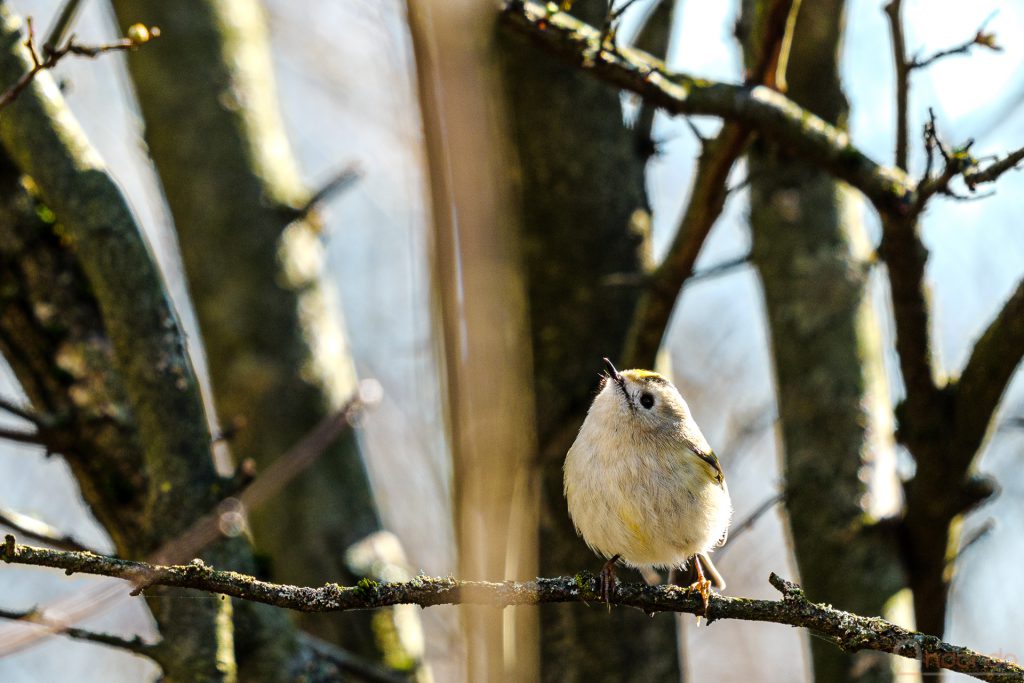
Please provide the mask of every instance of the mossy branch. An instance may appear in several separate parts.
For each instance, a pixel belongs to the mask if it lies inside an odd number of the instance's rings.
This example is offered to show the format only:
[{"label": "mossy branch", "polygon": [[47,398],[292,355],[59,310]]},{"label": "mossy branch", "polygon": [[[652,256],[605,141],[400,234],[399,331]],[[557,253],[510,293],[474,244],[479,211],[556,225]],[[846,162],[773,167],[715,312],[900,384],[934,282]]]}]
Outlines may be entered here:
[{"label": "mossy branch", "polygon": [[565,13],[549,13],[543,5],[532,2],[507,2],[501,15],[502,22],[510,29],[526,35],[548,52],[605,81],[638,95],[647,102],[672,114],[710,115],[741,124],[783,145],[795,155],[819,166],[862,191],[879,209],[903,213],[915,201],[916,183],[902,171],[877,164],[852,145],[848,135],[770,88],[712,81],[683,73],[669,71],[663,62],[642,51],[620,46],[613,51],[601,45],[599,30]]},{"label": "mossy branch", "polygon": [[[530,581],[485,582],[420,576],[403,583],[380,583],[364,580],[352,588],[331,584],[316,588],[269,583],[244,574],[217,570],[197,560],[187,565],[163,566],[112,558],[89,553],[45,549],[17,544],[9,534],[0,550],[3,562],[63,569],[67,574],[82,573],[126,579],[134,584],[133,595],[155,586],[189,588],[304,612],[331,612],[380,608],[400,604],[414,604],[422,607],[456,604],[489,605],[499,607],[548,603],[600,602],[597,576],[585,572],[573,577],[541,578]],[[1024,669],[1014,663],[989,656],[896,625],[879,618],[861,616],[809,601],[800,587],[771,573],[769,582],[784,595],[781,600],[762,600],[711,595],[706,611],[698,593],[671,585],[620,584],[612,597],[612,604],[640,609],[648,613],[677,612],[704,616],[710,622],[725,619],[767,622],[807,628],[846,651],[873,650],[921,660],[926,666],[936,666],[991,681],[1024,681]]]},{"label": "mossy branch", "polygon": [[[918,184],[902,170],[878,164],[852,144],[847,134],[767,87],[718,82],[668,70],[664,62],[634,48],[603,46],[599,30],[563,12],[551,12],[542,4],[516,0],[505,3],[500,17],[505,26],[528,37],[548,52],[609,83],[636,94],[646,102],[673,114],[707,115],[742,124],[782,145],[792,154],[821,168],[858,189],[882,212],[899,216],[918,212],[923,208],[918,196]],[[962,175],[970,187],[993,181],[1024,159],[1023,149],[984,167],[962,166],[954,175]],[[939,175],[922,182],[928,187],[943,177]]]}]

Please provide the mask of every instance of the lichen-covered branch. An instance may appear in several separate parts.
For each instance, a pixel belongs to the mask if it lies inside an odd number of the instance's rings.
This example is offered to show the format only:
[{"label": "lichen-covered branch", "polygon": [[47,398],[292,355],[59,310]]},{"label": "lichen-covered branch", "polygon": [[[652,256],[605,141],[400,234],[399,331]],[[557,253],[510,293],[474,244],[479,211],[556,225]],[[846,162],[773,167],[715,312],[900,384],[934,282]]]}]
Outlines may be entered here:
[{"label": "lichen-covered branch", "polygon": [[[523,582],[462,581],[452,578],[417,577],[411,581],[399,583],[360,582],[357,586],[343,587],[333,583],[317,588],[268,583],[240,573],[216,570],[197,560],[188,565],[164,566],[128,561],[87,553],[51,550],[20,545],[9,534],[0,548],[0,557],[4,562],[61,569],[68,573],[84,573],[126,579],[136,585],[135,593],[151,586],[185,587],[304,612],[326,612],[371,609],[400,604],[413,604],[423,607],[451,604],[488,605],[498,607],[547,603],[598,603],[600,599],[597,577],[585,572],[573,577],[542,578]],[[846,651],[874,650],[915,659],[985,680],[1024,681],[1024,667],[941,641],[935,637],[906,629],[879,618],[861,616],[809,601],[800,587],[772,573],[770,583],[784,595],[781,600],[762,600],[711,595],[706,612],[699,594],[674,586],[619,585],[610,601],[615,605],[633,607],[649,613],[679,612],[705,616],[709,622],[726,619],[767,622],[807,628]]]},{"label": "lichen-covered branch", "polygon": [[[500,16],[507,27],[525,35],[550,53],[607,82],[638,95],[647,102],[674,114],[710,115],[742,124],[786,147],[788,152],[821,168],[858,189],[882,212],[903,215],[922,208],[917,195],[918,184],[902,170],[878,164],[853,145],[848,135],[770,88],[718,82],[668,70],[663,62],[639,50],[619,46],[614,52],[607,46],[602,47],[599,30],[563,12],[549,12],[544,5],[520,0],[508,0]],[[962,175],[969,187],[993,181],[1024,159],[1023,149],[986,166],[959,169],[955,175]]]},{"label": "lichen-covered branch", "polygon": [[916,184],[904,172],[878,164],[852,145],[848,134],[797,105],[783,95],[764,86],[750,86],[717,82],[667,70],[663,62],[641,51],[622,46],[613,52],[601,47],[599,30],[564,13],[549,13],[544,6],[533,2],[507,2],[502,13],[502,20],[508,28],[524,34],[551,53],[608,82],[635,93],[648,102],[670,113],[711,115],[742,124],[786,147],[791,153],[823,168],[862,191],[881,210],[903,213],[914,203]]}]

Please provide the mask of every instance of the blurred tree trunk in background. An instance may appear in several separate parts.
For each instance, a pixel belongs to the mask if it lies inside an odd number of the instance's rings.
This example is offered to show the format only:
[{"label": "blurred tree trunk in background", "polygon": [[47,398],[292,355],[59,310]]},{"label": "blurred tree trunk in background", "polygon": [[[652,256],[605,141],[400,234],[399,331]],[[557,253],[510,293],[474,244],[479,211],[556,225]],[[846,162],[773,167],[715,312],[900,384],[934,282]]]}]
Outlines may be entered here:
[{"label": "blurred tree trunk in background", "polygon": [[[563,491],[562,464],[593,396],[604,356],[619,360],[648,261],[650,219],[645,188],[645,163],[651,151],[649,120],[640,126],[642,140],[624,124],[620,92],[563,63],[538,55],[536,48],[505,32],[498,36],[522,177],[523,251],[526,265],[533,350],[540,481],[540,575],[550,576],[598,570],[603,560],[590,551],[577,535],[568,516]],[[678,681],[679,674],[675,620],[663,614],[652,619],[637,610],[615,609],[610,616],[604,609],[575,605],[540,607],[541,679],[547,681]],[[583,20],[601,26],[607,9],[604,2],[591,1],[574,4],[573,13]],[[664,22],[662,40],[667,43],[668,12],[662,11],[654,20]],[[627,570],[619,570],[624,579],[632,580]]]},{"label": "blurred tree trunk in background", "polygon": [[[145,124],[145,137],[172,213],[207,356],[215,403],[226,425],[239,418],[245,423],[230,443],[238,458],[252,458],[262,468],[286,451],[356,388],[350,357],[317,358],[314,342],[343,335],[317,278],[320,255],[316,226],[302,220],[291,225],[305,196],[278,112],[262,11],[257,0],[165,2],[161,0],[112,0],[122,32],[135,21],[160,27],[163,37],[133,55],[128,64]],[[379,528],[379,521],[355,437],[350,432],[295,481],[251,516],[257,550],[270,560],[269,573],[277,580],[303,585],[320,585],[327,581],[351,583],[353,578],[344,561],[346,548]],[[371,614],[301,615],[303,628],[364,655],[375,653],[369,626]]]},{"label": "blurred tree trunk in background", "polygon": [[[892,492],[894,473],[873,460],[891,456],[891,417],[882,362],[878,324],[867,296],[870,251],[864,227],[843,187],[820,170],[790,158],[772,142],[758,138],[748,157],[751,193],[752,259],[761,276],[771,337],[781,435],[786,497],[794,548],[804,588],[811,597],[860,614],[883,614],[888,599],[904,585],[897,554],[883,530],[887,525],[872,528],[871,480]],[[845,125],[848,105],[840,87],[838,66],[845,2],[841,0],[822,2],[803,2],[797,18],[786,75],[789,98],[833,124]],[[810,641],[815,678],[819,681],[891,680],[890,661],[877,653],[848,656],[831,644],[814,638]],[[760,3],[745,0],[740,40]]]},{"label": "blurred tree trunk in background", "polygon": [[[536,500],[529,463],[536,449],[525,278],[522,268],[519,216],[515,209],[516,171],[494,45],[494,8],[490,3],[473,0],[418,0],[408,3],[410,29],[415,54],[433,222],[432,260],[435,318],[444,386],[446,430],[452,459],[454,523],[458,552],[457,575],[469,579],[519,579],[536,575]],[[486,606],[460,607],[467,656],[465,681],[536,680],[536,627],[530,607],[502,610]]]}]

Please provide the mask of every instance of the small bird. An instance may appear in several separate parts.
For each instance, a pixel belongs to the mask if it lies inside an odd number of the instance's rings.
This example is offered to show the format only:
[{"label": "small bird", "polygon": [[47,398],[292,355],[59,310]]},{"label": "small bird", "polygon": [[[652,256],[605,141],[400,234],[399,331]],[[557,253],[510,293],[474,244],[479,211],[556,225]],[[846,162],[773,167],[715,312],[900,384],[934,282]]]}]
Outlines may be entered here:
[{"label": "small bird", "polygon": [[626,565],[642,569],[650,567],[683,570],[689,565],[690,576],[697,577],[689,587],[700,592],[706,613],[711,587],[722,590],[726,585],[707,554],[725,542],[732,511],[731,503],[721,464],[693,419],[687,405],[675,386],[659,373],[643,370],[619,370],[605,357],[606,374],[564,463],[564,487],[569,513],[578,532],[591,549],[608,559],[601,572],[601,595],[608,604],[615,586],[614,566],[620,558]]}]

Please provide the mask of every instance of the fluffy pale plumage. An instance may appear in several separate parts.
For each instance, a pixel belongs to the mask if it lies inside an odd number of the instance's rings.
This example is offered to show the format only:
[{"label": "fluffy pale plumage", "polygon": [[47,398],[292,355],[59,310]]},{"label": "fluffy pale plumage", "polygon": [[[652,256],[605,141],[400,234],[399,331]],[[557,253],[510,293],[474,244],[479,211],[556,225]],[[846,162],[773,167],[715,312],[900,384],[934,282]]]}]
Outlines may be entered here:
[{"label": "fluffy pale plumage", "polygon": [[691,416],[687,405],[675,387],[659,374],[638,370],[616,372],[609,362],[610,371],[594,401],[564,464],[564,488],[571,517],[580,535],[593,550],[608,558],[618,554],[625,563],[636,567],[683,567],[693,555],[704,554],[724,542],[731,516],[731,504],[721,465]]}]

